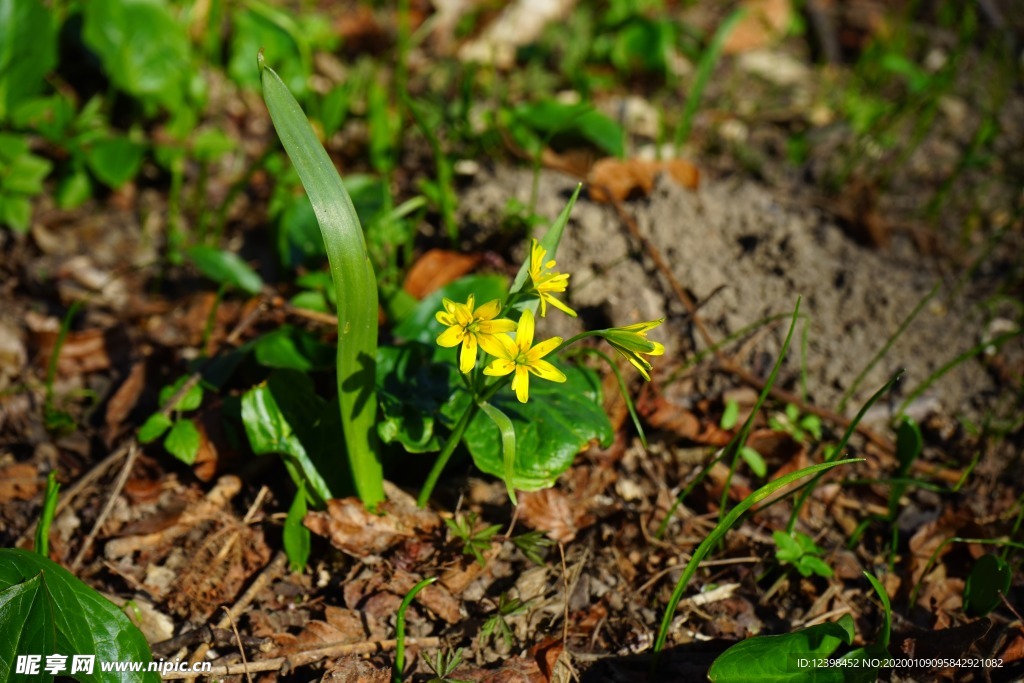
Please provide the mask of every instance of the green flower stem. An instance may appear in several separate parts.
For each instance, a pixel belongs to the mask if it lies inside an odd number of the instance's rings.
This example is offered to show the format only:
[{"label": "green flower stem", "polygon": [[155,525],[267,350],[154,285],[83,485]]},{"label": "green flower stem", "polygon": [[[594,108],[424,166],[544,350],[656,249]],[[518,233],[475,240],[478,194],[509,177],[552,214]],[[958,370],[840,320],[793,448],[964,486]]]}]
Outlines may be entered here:
[{"label": "green flower stem", "polygon": [[479,404],[488,400],[495,394],[498,389],[509,380],[502,378],[486,387],[482,393],[474,396],[474,399],[457,423],[437,458],[418,496],[417,503],[420,508],[426,507],[441,474],[461,440],[466,430],[479,409]]}]

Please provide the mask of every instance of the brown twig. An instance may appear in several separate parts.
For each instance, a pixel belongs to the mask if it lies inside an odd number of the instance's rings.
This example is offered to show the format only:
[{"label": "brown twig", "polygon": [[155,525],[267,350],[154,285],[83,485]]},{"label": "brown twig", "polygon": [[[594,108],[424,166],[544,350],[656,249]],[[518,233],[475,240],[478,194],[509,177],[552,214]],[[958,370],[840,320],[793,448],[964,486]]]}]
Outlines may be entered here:
[{"label": "brown twig", "polygon": [[[225,629],[233,621],[239,618],[244,610],[253,602],[258,594],[284,570],[287,562],[287,555],[279,550],[272,560],[249,586],[239,599],[238,599],[215,626],[219,629]],[[203,661],[210,647],[210,643],[204,643],[199,646],[190,659],[193,664]],[[194,679],[195,674],[180,677]],[[259,669],[250,669],[254,672]]]},{"label": "brown twig", "polygon": [[[197,677],[217,677],[269,671],[287,671],[319,661],[323,659],[351,655],[376,654],[396,648],[397,640],[391,639],[350,644],[337,644],[304,651],[287,656],[255,661],[247,664],[243,663],[217,666],[206,672],[170,672],[162,674],[163,680],[172,680],[189,679]],[[409,638],[405,641],[407,647],[433,648],[441,646],[441,639],[437,637]]]},{"label": "brown twig", "polygon": [[97,535],[113,510],[117,500],[127,481],[139,452],[138,442],[132,440],[128,448],[128,455],[123,464],[117,479],[107,496],[106,503],[97,517],[70,566],[71,572],[77,572],[81,565],[87,552],[91,549]]}]

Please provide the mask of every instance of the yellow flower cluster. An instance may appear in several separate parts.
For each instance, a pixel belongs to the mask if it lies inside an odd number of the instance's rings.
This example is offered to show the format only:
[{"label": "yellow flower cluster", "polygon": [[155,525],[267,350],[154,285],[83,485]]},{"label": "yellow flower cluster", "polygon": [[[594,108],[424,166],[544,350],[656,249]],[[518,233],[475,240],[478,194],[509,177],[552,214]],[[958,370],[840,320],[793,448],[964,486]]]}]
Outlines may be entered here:
[{"label": "yellow flower cluster", "polygon": [[[556,336],[533,345],[535,318],[533,311],[525,308],[518,323],[506,318],[498,318],[503,308],[498,298],[474,308],[474,296],[470,295],[464,304],[443,298],[443,310],[436,313],[436,320],[447,328],[437,337],[437,344],[448,349],[460,345],[459,366],[461,372],[468,373],[475,367],[479,348],[494,358],[482,371],[487,376],[513,375],[511,386],[519,401],[525,403],[528,399],[530,373],[553,382],[566,382],[566,376],[552,364],[542,359],[562,344],[562,338]],[[575,318],[577,313],[553,295],[567,291],[569,275],[553,271],[557,262],[547,259],[547,250],[536,240],[532,240],[529,271],[532,287],[529,291],[539,299],[541,317],[545,317],[548,303]],[[663,322],[659,320],[591,333],[603,337],[635,366],[648,381],[651,364],[640,354],[659,355],[664,353],[664,346],[646,339],[647,332]]]}]

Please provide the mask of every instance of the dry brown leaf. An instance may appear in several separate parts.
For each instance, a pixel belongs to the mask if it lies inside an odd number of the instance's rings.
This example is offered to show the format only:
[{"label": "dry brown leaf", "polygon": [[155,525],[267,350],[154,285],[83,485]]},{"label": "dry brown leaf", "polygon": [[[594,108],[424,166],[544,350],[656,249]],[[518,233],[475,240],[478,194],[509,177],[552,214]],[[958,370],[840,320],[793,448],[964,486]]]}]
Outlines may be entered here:
[{"label": "dry brown leaf", "polygon": [[430,249],[417,259],[408,272],[403,287],[409,294],[419,299],[469,273],[479,265],[483,257],[481,254],[467,254],[455,251],[436,249]]},{"label": "dry brown leaf", "polygon": [[568,543],[574,539],[581,525],[594,521],[593,517],[587,513],[586,508],[571,506],[568,496],[559,489],[549,488],[538,491],[521,493],[519,511],[520,519],[527,525],[535,529],[544,531],[549,538],[559,542]]},{"label": "dry brown leaf", "polygon": [[[114,334],[114,330],[90,329],[69,332],[60,348],[57,361],[57,369],[59,374],[65,377],[69,377],[106,370],[112,366],[111,353],[107,345]],[[43,369],[48,365],[59,336],[60,321],[56,321],[57,329],[54,331],[52,324],[35,325],[30,322],[32,345],[38,351],[34,362]],[[26,320],[31,320],[27,315]]]},{"label": "dry brown leaf", "polygon": [[440,524],[439,518],[431,512],[396,504],[390,501],[381,506],[382,515],[369,512],[358,498],[329,499],[326,511],[308,513],[304,521],[305,526],[318,535],[328,538],[333,546],[356,557],[365,558],[380,554],[405,539],[414,537],[417,530],[431,530]]},{"label": "dry brown leaf", "polygon": [[1024,659],[1024,633],[1018,631],[998,655],[1003,661],[1004,666]]},{"label": "dry brown leaf", "polygon": [[[444,586],[434,583],[423,588],[416,596],[415,601],[421,604],[447,623],[452,624],[458,623],[462,618],[460,610],[460,601],[454,598],[450,592]],[[423,577],[417,574],[401,571],[397,571],[389,582],[388,589],[400,596],[407,594]]]},{"label": "dry brown leaf", "polygon": [[338,660],[326,671],[321,679],[321,683],[390,683],[392,678],[391,667],[380,669],[376,668],[372,663],[357,656],[348,656]]},{"label": "dry brown leaf", "polygon": [[790,0],[744,0],[741,4],[742,9],[746,10],[746,14],[733,29],[726,39],[722,49],[725,54],[736,54],[763,48],[779,40],[793,20],[793,8]]},{"label": "dry brown leaf", "polygon": [[146,365],[144,361],[138,361],[132,365],[128,375],[108,401],[105,418],[108,444],[112,441],[120,426],[127,418],[134,408],[145,385],[146,375],[145,371]]},{"label": "dry brown leaf", "polygon": [[681,186],[688,189],[695,189],[699,184],[699,170],[691,163],[680,159],[661,161],[634,159],[623,160],[609,157],[598,161],[594,164],[588,177],[590,198],[597,202],[609,202],[611,197],[620,202],[635,196],[647,196],[653,189],[656,177],[660,173],[666,173]]},{"label": "dry brown leaf", "polygon": [[44,481],[35,466],[25,463],[12,463],[0,468],[0,504],[5,504],[15,500],[31,500],[41,489]]}]

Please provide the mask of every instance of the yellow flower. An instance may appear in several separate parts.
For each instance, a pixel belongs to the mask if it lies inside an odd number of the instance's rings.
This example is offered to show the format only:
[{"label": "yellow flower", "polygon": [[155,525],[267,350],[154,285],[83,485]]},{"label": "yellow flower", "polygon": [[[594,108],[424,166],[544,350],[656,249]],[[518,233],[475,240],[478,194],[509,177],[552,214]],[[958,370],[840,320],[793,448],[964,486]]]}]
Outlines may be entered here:
[{"label": "yellow flower", "polygon": [[504,348],[499,341],[508,337],[504,334],[516,330],[516,323],[507,319],[493,320],[501,311],[500,300],[496,299],[480,306],[474,310],[474,295],[470,294],[465,305],[443,298],[444,311],[436,312],[436,319],[448,328],[435,339],[439,346],[449,348],[462,344],[459,366],[462,373],[468,373],[475,366],[478,346],[491,355],[497,356]]},{"label": "yellow flower", "polygon": [[627,326],[605,330],[597,333],[607,341],[637,369],[647,381],[651,381],[649,372],[652,366],[641,354],[656,356],[663,355],[666,350],[662,344],[647,340],[648,331],[660,325],[665,319],[661,319],[654,321],[642,322]]},{"label": "yellow flower", "polygon": [[540,298],[541,317],[545,317],[547,304],[549,303],[572,317],[576,317],[577,313],[555,297],[553,293],[565,292],[568,284],[569,274],[551,272],[557,263],[553,259],[544,262],[548,251],[534,238],[532,241],[529,274],[533,285],[533,290]]},{"label": "yellow flower", "polygon": [[497,337],[502,347],[499,353],[491,353],[497,358],[484,368],[484,374],[492,376],[504,376],[514,371],[511,387],[515,392],[519,401],[525,403],[528,399],[529,376],[531,372],[544,379],[556,382],[566,382],[566,376],[553,365],[541,359],[561,344],[562,338],[554,337],[532,346],[534,331],[534,315],[528,308],[523,314],[519,322],[515,341],[506,335]]}]

